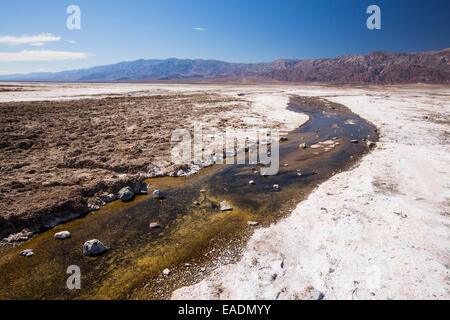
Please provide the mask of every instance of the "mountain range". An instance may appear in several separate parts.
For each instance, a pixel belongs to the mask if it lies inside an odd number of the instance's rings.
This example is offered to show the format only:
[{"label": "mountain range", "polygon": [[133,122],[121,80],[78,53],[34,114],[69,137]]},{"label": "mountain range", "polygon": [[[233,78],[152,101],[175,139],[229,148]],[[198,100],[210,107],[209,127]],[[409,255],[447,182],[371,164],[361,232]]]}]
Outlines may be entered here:
[{"label": "mountain range", "polygon": [[35,73],[0,76],[0,81],[56,81],[79,82],[107,82],[111,81],[136,82],[140,81],[147,82],[224,82],[228,81],[275,82],[319,83],[342,84],[400,84],[417,83],[450,84],[450,48],[438,51],[411,53],[375,52],[364,55],[348,55],[335,58],[324,58],[304,60],[278,60],[266,63],[231,63],[215,60],[191,59],[139,60],[76,70],[53,73]]}]

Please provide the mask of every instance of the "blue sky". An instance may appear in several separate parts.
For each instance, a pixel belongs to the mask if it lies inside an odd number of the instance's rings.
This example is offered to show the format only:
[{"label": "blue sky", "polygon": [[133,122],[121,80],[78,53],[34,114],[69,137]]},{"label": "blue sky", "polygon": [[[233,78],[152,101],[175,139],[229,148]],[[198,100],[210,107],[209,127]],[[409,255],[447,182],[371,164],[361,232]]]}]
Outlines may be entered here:
[{"label": "blue sky", "polygon": [[[159,1],[145,0],[110,1],[102,0],[27,0],[1,0],[0,5],[0,74],[42,71],[58,71],[88,67],[138,59],[161,59],[170,57],[215,59],[233,62],[261,62],[284,58],[302,59],[324,57],[334,57],[353,53],[362,54],[377,50],[401,52],[439,50],[450,46],[450,0],[421,1],[407,0],[308,0],[257,0],[163,0]],[[366,26],[366,8],[374,3],[381,8],[381,30],[368,30]],[[74,4],[81,8],[81,30],[70,30],[66,28],[67,7]]]}]

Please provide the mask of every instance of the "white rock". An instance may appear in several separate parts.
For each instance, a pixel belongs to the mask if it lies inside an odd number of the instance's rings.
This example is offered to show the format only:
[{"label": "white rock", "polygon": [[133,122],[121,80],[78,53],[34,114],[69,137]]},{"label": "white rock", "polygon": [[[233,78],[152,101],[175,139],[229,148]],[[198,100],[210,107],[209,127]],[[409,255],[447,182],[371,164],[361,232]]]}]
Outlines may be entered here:
[{"label": "white rock", "polygon": [[30,257],[34,255],[34,253],[32,249],[28,249],[24,250],[19,254],[26,257]]},{"label": "white rock", "polygon": [[233,210],[233,209],[230,204],[226,201],[222,201],[220,204],[220,210],[223,211],[229,211]]},{"label": "white rock", "polygon": [[63,240],[71,237],[71,233],[68,231],[61,231],[63,232],[59,232],[54,235],[55,240],[56,239]]}]

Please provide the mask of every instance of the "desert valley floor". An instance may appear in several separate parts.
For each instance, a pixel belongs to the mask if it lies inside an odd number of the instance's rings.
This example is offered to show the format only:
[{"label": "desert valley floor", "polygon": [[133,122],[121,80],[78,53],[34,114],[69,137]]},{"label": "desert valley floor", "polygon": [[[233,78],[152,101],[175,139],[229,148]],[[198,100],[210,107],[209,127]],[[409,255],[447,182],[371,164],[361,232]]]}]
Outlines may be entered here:
[{"label": "desert valley floor", "polygon": [[[0,290],[1,298],[75,298],[250,299],[450,299],[450,88],[446,86],[413,85],[409,86],[325,86],[249,84],[141,84],[1,83],[0,88],[0,168],[2,175],[0,186],[0,273],[5,290]],[[125,185],[139,185],[143,182],[183,190],[181,180],[200,186],[203,178],[221,168],[177,167],[170,162],[170,136],[175,128],[192,129],[192,123],[201,122],[205,128],[229,127],[235,129],[265,128],[276,129],[294,139],[297,129],[308,125],[312,117],[287,107],[296,99],[303,105],[323,102],[323,115],[332,115],[335,109],[362,126],[357,130],[373,136],[372,126],[376,127],[377,143],[368,151],[344,142],[329,154],[348,146],[354,152],[341,167],[315,181],[316,185],[301,196],[288,188],[289,204],[276,208],[284,213],[249,228],[240,240],[201,246],[201,255],[209,258],[193,263],[179,258],[185,251],[165,256],[162,243],[160,260],[145,255],[147,238],[135,239],[141,230],[131,223],[120,226],[120,232],[127,233],[127,226],[134,232],[133,245],[143,245],[139,254],[129,248],[121,251],[110,242],[111,250],[105,257],[83,258],[80,253],[83,242],[74,231],[71,240],[54,245],[53,233],[69,228],[87,235],[113,222],[119,209],[129,216],[141,208],[157,210],[144,206],[145,194],[123,208],[115,195]],[[65,269],[55,269],[62,274],[49,280],[52,284],[60,282],[61,288],[43,288],[41,282],[25,279],[25,270],[37,269],[36,264],[45,259],[58,268],[72,263],[72,258],[78,256],[83,267],[96,266],[88,273],[92,291],[85,296],[65,292]],[[241,209],[239,203],[227,223],[234,224],[241,213],[245,221],[257,218],[257,213]],[[146,268],[159,271],[146,281],[130,283],[136,277],[132,271]],[[214,225],[216,215],[194,220],[203,214],[201,210],[182,223]],[[113,271],[115,250],[124,256],[137,259]],[[95,274],[111,276],[117,283],[95,283]],[[290,163],[280,173],[294,171],[295,158],[288,158]],[[34,248],[34,257],[20,257],[21,250]],[[177,240],[189,237],[189,230],[179,228]],[[171,273],[163,273],[159,266],[167,259]],[[208,202],[221,201],[211,189]],[[191,199],[188,191],[179,191],[182,199]],[[93,225],[89,232],[81,229],[81,225]],[[43,267],[38,271],[49,275],[50,270]],[[63,256],[71,257],[63,261],[55,261]],[[318,161],[326,157],[318,153]],[[110,239],[117,237],[111,230]],[[42,295],[35,293],[42,287]]]}]

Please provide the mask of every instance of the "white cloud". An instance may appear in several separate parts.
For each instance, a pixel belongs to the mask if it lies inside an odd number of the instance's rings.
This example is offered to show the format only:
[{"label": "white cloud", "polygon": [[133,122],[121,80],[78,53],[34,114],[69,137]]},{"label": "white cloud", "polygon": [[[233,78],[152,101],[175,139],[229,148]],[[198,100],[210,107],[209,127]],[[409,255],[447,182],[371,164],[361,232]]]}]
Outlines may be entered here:
[{"label": "white cloud", "polygon": [[64,60],[79,59],[83,59],[88,58],[89,54],[81,52],[54,51],[52,50],[21,50],[23,51],[11,53],[0,52],[0,62],[5,62],[28,61],[47,61]]},{"label": "white cloud", "polygon": [[12,45],[27,44],[33,45],[36,46],[40,46],[44,44],[46,42],[56,42],[61,40],[61,37],[56,36],[50,33],[42,33],[37,35],[31,36],[24,35],[19,37],[11,36],[0,36],[0,43]]},{"label": "white cloud", "polygon": [[193,30],[200,31],[204,31],[207,29],[205,28],[200,27],[197,27],[193,28]]},{"label": "white cloud", "polygon": [[68,43],[72,44],[76,44],[76,41],[74,40],[66,40]]}]

